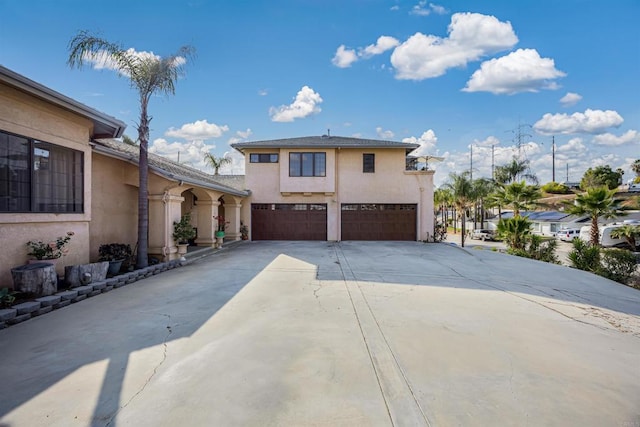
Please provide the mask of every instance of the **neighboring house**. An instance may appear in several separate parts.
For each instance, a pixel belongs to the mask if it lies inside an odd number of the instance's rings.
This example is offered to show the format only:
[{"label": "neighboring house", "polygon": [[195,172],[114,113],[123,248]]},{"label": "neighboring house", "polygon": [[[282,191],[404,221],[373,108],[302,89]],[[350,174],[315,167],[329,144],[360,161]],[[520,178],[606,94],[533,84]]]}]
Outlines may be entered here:
[{"label": "neighboring house", "polygon": [[[74,232],[67,255],[58,262],[57,271],[62,274],[64,266],[96,261],[100,244],[118,242],[136,245],[137,225],[138,148],[109,139],[120,137],[125,129],[123,122],[80,103],[12,71],[0,66],[0,246],[0,287],[12,286],[10,268],[25,264],[28,258],[26,242],[30,240],[52,241],[70,231]],[[239,239],[241,201],[249,194],[244,188],[241,178],[215,177],[150,154],[149,199],[150,214],[149,253],[161,260],[176,258],[176,248],[172,238],[173,222],[186,212],[193,212],[192,221],[198,229],[197,245],[211,246],[216,223],[212,217],[222,214],[230,222],[227,233],[231,239]]]},{"label": "neighboring house", "polygon": [[433,199],[433,170],[416,171],[407,155],[419,146],[410,143],[329,136],[313,136],[297,138],[237,143],[231,145],[245,156],[245,186],[252,192],[243,208],[242,218],[248,218],[251,240],[412,240],[429,241],[433,239],[434,222]]},{"label": "neighboring house", "polygon": [[[554,236],[561,229],[579,229],[584,226],[589,226],[591,219],[587,216],[577,216],[558,211],[523,211],[520,216],[527,217],[532,223],[532,229],[533,233],[547,236]],[[608,218],[599,218],[598,223],[602,225],[627,219],[634,220],[640,220],[640,212],[634,211],[626,211],[626,215],[614,219]],[[513,218],[513,212],[502,212],[502,219]],[[500,218],[496,217],[490,221],[496,225]]]}]

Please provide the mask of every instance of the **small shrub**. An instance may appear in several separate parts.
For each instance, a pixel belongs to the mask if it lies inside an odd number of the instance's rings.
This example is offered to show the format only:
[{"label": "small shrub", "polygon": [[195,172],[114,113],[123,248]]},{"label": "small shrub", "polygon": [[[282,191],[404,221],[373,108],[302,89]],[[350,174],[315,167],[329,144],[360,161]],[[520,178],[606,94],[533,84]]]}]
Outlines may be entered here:
[{"label": "small shrub", "polygon": [[132,255],[132,250],[129,244],[115,243],[111,243],[109,244],[104,244],[99,247],[99,261],[116,261],[129,259]]},{"label": "small shrub", "polygon": [[574,248],[569,252],[568,257],[572,264],[572,267],[582,270],[592,272],[597,272],[600,267],[600,248],[597,246],[593,246],[586,242],[580,239],[574,239],[572,243]]},{"label": "small shrub", "polygon": [[628,284],[629,283],[636,270],[636,259],[634,254],[628,250],[620,249],[604,249],[601,254],[601,263],[598,274],[602,276],[620,283]]},{"label": "small shrub", "polygon": [[570,188],[567,186],[563,184],[555,182],[549,182],[541,187],[541,190],[546,193],[553,194],[570,194],[571,192]]}]

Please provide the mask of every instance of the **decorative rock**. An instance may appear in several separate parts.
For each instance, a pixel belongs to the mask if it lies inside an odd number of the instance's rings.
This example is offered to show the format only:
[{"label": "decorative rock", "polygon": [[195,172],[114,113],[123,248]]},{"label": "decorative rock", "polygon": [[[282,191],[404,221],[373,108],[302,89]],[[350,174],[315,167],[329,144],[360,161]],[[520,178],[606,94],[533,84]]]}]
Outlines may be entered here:
[{"label": "decorative rock", "polygon": [[73,289],[78,292],[78,296],[84,295],[88,294],[93,291],[93,287],[89,285],[85,285],[87,286],[80,286]]},{"label": "decorative rock", "polygon": [[8,324],[11,325],[17,324],[27,320],[31,318],[31,313],[27,313],[25,314],[17,315],[17,316],[7,321]]},{"label": "decorative rock", "polygon": [[16,310],[17,317],[23,314],[30,313],[34,312],[40,309],[41,305],[39,302],[31,301],[30,302],[26,302],[13,306],[12,308]]},{"label": "decorative rock", "polygon": [[65,307],[71,304],[71,300],[61,300],[61,301],[53,306],[53,309],[57,310],[57,309]]},{"label": "decorative rock", "polygon": [[116,288],[119,288],[124,286],[128,284],[127,282],[121,282],[119,281],[114,284],[115,289]]},{"label": "decorative rock", "polygon": [[[71,287],[75,287],[88,284],[88,283],[102,281],[106,278],[109,263],[105,261],[106,262],[102,262],[86,264],[70,266],[65,266],[65,280]],[[86,282],[87,278],[86,274],[90,274],[89,282]]]},{"label": "decorative rock", "polygon": [[105,293],[110,291],[115,287],[111,286],[106,286],[100,291],[103,293]]},{"label": "decorative rock", "polygon": [[91,297],[101,294],[101,290],[95,290],[91,291],[88,295],[88,297]]},{"label": "decorative rock", "polygon": [[40,296],[45,296],[54,294],[57,290],[57,277],[54,265],[47,263],[42,263],[41,262],[21,266],[11,269],[11,272],[14,284],[14,288],[22,292],[34,294]]},{"label": "decorative rock", "polygon": [[53,310],[53,306],[45,306],[47,307],[43,307],[31,314],[35,317],[36,316],[37,316],[50,312]]},{"label": "decorative rock", "polygon": [[78,292],[75,290],[68,290],[70,291],[66,291],[58,293],[56,295],[61,297],[62,300],[72,300],[78,296]]},{"label": "decorative rock", "polygon": [[52,295],[54,296],[49,296],[38,298],[34,301],[36,301],[40,303],[42,307],[52,306],[60,302],[62,298],[58,295]]},{"label": "decorative rock", "polygon": [[0,321],[4,322],[17,316],[17,310],[13,309],[0,309]]}]

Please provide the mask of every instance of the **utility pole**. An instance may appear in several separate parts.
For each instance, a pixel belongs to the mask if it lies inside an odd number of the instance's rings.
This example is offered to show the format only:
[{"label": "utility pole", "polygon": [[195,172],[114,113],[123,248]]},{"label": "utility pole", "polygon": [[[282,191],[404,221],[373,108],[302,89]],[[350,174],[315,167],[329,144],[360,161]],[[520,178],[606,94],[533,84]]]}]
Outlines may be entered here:
[{"label": "utility pole", "polygon": [[552,182],[555,182],[555,138],[556,137],[552,136]]},{"label": "utility pole", "polygon": [[568,183],[569,181],[569,167],[567,162],[566,167],[566,181],[564,182]]},{"label": "utility pole", "polygon": [[531,128],[532,126],[528,124],[520,124],[520,122],[516,129],[510,131],[516,134],[513,140],[516,144],[518,152],[518,159],[522,159],[522,145],[525,138],[526,137],[532,138],[531,134],[524,133],[522,129],[526,126]]}]

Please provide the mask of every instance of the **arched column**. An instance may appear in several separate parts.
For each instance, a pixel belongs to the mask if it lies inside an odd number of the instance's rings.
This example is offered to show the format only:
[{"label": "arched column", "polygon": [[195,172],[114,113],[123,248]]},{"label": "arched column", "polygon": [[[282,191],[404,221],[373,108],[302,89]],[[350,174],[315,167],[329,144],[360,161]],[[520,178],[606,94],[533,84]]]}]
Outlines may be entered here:
[{"label": "arched column", "polygon": [[218,209],[220,202],[216,200],[203,200],[199,199],[195,202],[198,208],[197,213],[198,235],[195,243],[199,246],[213,246],[215,243],[215,237],[214,235],[216,223],[213,218],[218,215]]},{"label": "arched column", "polygon": [[230,203],[225,203],[225,219],[230,222],[227,227],[226,236],[225,236],[227,240],[240,240],[241,238],[240,228],[241,218],[241,211],[242,203],[233,203],[233,201]]},{"label": "arched column", "polygon": [[184,200],[179,194],[175,194],[171,191],[166,191],[162,194],[153,194],[149,196],[149,246],[148,251],[149,255],[156,257],[161,261],[166,261],[178,258],[177,249],[173,240],[173,221],[180,221],[181,213],[181,205]]}]

